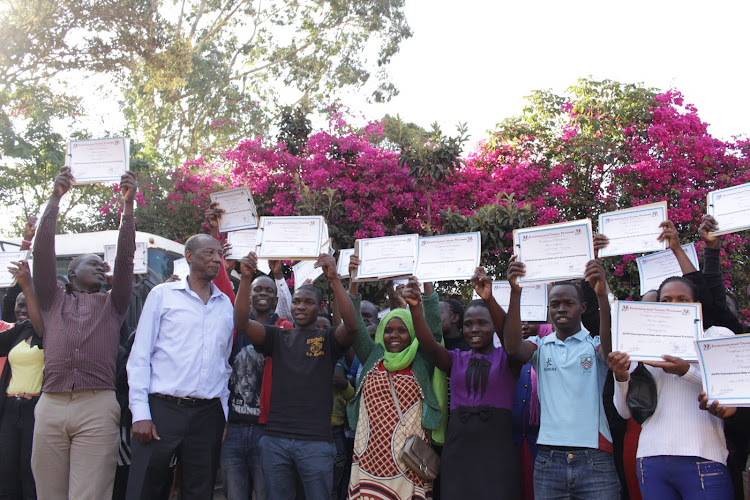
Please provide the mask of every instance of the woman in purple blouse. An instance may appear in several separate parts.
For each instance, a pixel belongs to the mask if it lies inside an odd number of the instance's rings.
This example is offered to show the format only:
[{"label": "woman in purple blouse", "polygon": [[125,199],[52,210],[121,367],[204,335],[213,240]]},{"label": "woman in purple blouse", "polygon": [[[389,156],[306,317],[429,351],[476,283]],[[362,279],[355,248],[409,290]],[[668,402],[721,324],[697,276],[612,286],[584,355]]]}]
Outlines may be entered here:
[{"label": "woman in purple blouse", "polygon": [[465,310],[463,332],[471,351],[448,350],[436,341],[423,321],[414,323],[416,336],[423,350],[437,367],[450,374],[450,416],[440,469],[442,498],[503,499],[516,499],[520,496],[518,459],[512,439],[512,406],[519,366],[512,368],[504,350],[493,345],[494,332],[503,330],[505,313],[492,296],[492,284],[482,268],[478,268],[471,282],[481,299],[471,301]]}]

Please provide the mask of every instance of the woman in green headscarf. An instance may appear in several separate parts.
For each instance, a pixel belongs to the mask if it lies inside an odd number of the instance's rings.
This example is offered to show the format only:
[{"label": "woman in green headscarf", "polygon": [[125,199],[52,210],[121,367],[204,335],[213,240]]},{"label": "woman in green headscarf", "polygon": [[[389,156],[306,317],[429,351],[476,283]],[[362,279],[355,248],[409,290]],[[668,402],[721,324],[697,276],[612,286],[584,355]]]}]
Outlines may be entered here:
[{"label": "woman in green headscarf", "polygon": [[[441,428],[441,405],[446,399],[445,375],[437,372],[423,352],[415,336],[411,313],[405,309],[396,309],[387,314],[379,323],[374,342],[370,337],[362,320],[353,347],[358,358],[363,361],[363,368],[355,396],[347,408],[351,428],[356,429],[353,460],[348,496],[350,500],[363,498],[424,500],[432,498],[432,484],[422,480],[398,458],[408,437],[416,434],[429,443],[431,435]],[[442,335],[442,323],[438,298],[430,284],[425,284],[426,294],[422,299],[425,318],[436,339],[440,342]],[[390,387],[392,383],[403,417],[401,422]],[[360,297],[355,297],[354,304],[359,309]]]}]

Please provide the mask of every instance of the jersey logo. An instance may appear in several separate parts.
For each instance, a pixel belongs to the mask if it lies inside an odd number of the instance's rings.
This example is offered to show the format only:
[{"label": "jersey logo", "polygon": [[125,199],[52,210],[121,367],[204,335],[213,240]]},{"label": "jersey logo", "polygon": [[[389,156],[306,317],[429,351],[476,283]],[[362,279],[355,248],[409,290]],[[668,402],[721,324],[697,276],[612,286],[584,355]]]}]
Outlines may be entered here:
[{"label": "jersey logo", "polygon": [[551,357],[548,357],[545,363],[544,371],[556,371],[556,369],[553,365],[553,362]]},{"label": "jersey logo", "polygon": [[307,339],[307,344],[309,345],[309,349],[305,356],[312,357],[316,357],[324,355],[323,346],[324,337],[315,337],[313,338]]},{"label": "jersey logo", "polygon": [[591,355],[580,356],[580,364],[584,371],[588,371],[592,368],[593,364],[593,359]]}]

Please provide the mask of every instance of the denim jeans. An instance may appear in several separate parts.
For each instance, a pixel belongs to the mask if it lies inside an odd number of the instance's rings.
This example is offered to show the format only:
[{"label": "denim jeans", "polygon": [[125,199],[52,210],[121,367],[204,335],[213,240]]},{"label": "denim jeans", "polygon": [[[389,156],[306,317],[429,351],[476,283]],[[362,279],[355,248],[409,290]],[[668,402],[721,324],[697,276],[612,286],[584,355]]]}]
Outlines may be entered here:
[{"label": "denim jeans", "polygon": [[637,461],[637,472],[642,496],[644,500],[654,499],[659,500],[731,500],[733,496],[733,487],[728,468],[723,464],[698,457],[670,456],[641,457]]},{"label": "denim jeans", "polygon": [[536,500],[566,500],[570,499],[589,500],[620,500],[620,483],[616,472],[613,458],[611,454],[596,449],[562,451],[549,449],[539,446],[534,466],[534,491]]},{"label": "denim jeans", "polygon": [[334,459],[336,454],[335,445],[331,442],[298,440],[265,435],[261,441],[261,453],[268,500],[295,500],[295,469],[298,474],[304,486],[306,500],[330,500],[333,482]]},{"label": "denim jeans", "polygon": [[261,450],[260,441],[263,435],[263,425],[249,425],[245,426],[229,423],[227,427],[227,434],[222,446],[220,462],[225,495],[228,500],[251,500],[254,491],[256,500],[266,500],[265,483],[261,459]]}]

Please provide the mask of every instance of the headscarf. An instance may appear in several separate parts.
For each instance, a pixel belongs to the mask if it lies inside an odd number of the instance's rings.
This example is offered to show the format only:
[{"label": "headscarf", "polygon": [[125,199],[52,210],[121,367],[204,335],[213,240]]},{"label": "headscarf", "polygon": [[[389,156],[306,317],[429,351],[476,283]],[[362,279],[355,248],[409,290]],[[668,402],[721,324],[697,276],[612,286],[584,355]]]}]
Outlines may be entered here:
[{"label": "headscarf", "polygon": [[[405,309],[400,308],[391,311],[381,320],[378,326],[375,337],[375,342],[383,346],[385,350],[384,367],[390,372],[402,370],[410,366],[415,358],[419,345],[418,341],[415,334],[411,313]],[[410,334],[411,344],[400,352],[396,353],[390,352],[385,348],[384,339],[384,330],[390,320],[395,318],[400,319],[406,326]]]}]

